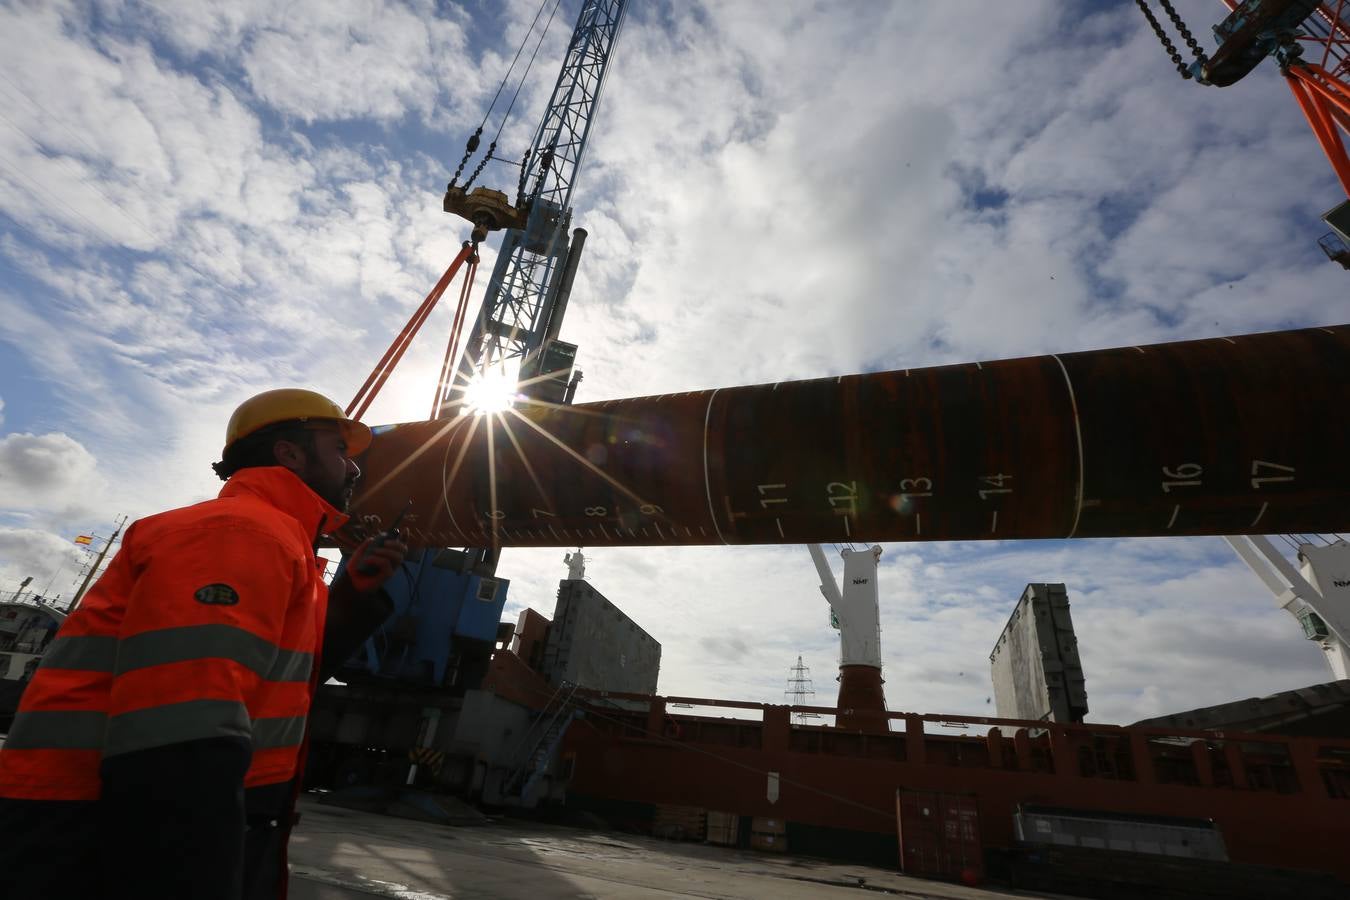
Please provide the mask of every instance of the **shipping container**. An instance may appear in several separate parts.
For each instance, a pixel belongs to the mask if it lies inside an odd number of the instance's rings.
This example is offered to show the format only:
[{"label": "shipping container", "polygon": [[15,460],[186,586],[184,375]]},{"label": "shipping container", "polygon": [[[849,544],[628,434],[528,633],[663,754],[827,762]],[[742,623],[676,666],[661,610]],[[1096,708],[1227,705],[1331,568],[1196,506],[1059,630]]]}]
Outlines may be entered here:
[{"label": "shipping container", "polygon": [[1228,859],[1222,835],[1213,821],[1025,805],[1020,805],[1014,815],[1014,835],[1020,843],[1078,847],[1221,861]]},{"label": "shipping container", "polygon": [[901,870],[907,874],[948,879],[971,883],[981,880],[983,872],[983,856],[976,799],[974,795],[902,790],[896,793],[897,817]]},{"label": "shipping container", "polygon": [[730,813],[709,810],[707,816],[706,842],[724,846],[736,846],[739,842],[740,816]]}]

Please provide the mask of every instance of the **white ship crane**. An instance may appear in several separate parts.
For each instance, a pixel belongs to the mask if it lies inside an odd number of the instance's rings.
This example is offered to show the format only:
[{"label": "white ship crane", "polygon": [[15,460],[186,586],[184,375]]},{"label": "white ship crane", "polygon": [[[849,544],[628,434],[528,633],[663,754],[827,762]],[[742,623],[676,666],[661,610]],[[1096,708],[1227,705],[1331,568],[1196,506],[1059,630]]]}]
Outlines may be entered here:
[{"label": "white ship crane", "polygon": [[1321,546],[1301,536],[1285,536],[1286,541],[1296,548],[1300,567],[1296,568],[1266,536],[1231,536],[1225,538],[1239,556],[1266,585],[1274,596],[1277,604],[1298,620],[1307,638],[1316,641],[1323,652],[1336,680],[1350,678],[1350,544],[1338,537],[1334,541],[1323,537]]},{"label": "white ship crane", "polygon": [[844,567],[842,586],[837,582],[820,544],[807,544],[820,579],[820,591],[831,607],[831,623],[840,631],[840,665],[837,728],[874,732],[886,732],[890,726],[883,715],[886,710],[882,674],[877,576],[878,563],[882,552],[880,545],[858,550],[845,549],[841,551]]}]

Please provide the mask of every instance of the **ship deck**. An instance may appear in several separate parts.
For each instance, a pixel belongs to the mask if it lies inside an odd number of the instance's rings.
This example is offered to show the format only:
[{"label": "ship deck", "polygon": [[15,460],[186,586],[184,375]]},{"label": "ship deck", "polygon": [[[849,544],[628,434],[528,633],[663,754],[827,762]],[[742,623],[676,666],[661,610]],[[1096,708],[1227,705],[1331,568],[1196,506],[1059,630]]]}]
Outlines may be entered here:
[{"label": "ship deck", "polygon": [[291,840],[292,875],[290,893],[292,900],[352,900],[374,896],[414,900],[599,898],[633,900],[698,897],[722,900],[833,898],[862,898],[873,892],[903,897],[962,900],[1053,895],[969,887],[903,876],[884,869],[633,836],[626,834],[503,819],[479,827],[449,827],[329,806],[304,796],[301,802],[302,819]]}]

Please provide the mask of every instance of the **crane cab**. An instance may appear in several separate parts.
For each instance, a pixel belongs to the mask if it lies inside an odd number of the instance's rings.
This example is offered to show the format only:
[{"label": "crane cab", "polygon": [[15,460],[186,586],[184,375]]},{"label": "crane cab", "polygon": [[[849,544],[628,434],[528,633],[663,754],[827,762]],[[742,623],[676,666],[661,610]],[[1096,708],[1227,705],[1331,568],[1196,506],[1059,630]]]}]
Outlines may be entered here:
[{"label": "crane cab", "polygon": [[1344,269],[1350,269],[1350,246],[1334,231],[1324,235],[1318,240],[1318,244],[1329,259],[1340,264]]},{"label": "crane cab", "polygon": [[1321,237],[1317,242],[1329,259],[1340,264],[1343,268],[1350,269],[1350,200],[1347,200],[1323,215],[1322,219],[1332,230]]}]

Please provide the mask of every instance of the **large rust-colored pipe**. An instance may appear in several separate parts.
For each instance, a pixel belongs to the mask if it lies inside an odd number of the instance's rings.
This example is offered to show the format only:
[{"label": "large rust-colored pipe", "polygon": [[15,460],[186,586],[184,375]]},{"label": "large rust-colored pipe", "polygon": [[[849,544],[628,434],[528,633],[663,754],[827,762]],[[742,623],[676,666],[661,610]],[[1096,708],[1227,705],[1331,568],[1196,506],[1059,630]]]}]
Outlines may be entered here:
[{"label": "large rust-colored pipe", "polygon": [[412,498],[406,533],[419,546],[622,546],[1197,535],[1350,531],[1350,325],[1225,338],[769,384],[559,407],[531,406],[503,415],[396,425],[379,431],[361,465],[366,473],[352,509],[387,521]]}]

